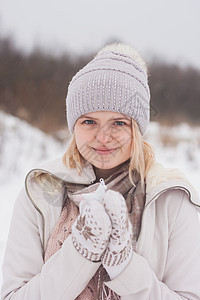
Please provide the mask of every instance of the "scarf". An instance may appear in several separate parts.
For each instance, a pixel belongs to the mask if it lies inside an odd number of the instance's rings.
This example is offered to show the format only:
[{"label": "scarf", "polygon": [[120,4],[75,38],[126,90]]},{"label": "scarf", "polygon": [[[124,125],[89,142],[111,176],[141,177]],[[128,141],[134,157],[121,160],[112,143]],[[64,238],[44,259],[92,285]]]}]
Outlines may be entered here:
[{"label": "scarf", "polygon": [[[130,182],[128,169],[129,161],[123,163],[120,168],[105,180],[105,184],[107,185],[107,189],[109,189],[120,192],[123,196],[125,198],[131,224],[132,224],[133,234],[133,250],[136,250],[138,236],[140,232],[142,215],[145,203],[145,192],[141,185],[139,174],[135,171],[132,172],[132,176],[135,186]],[[66,183],[66,189],[64,205],[59,219],[48,241],[45,256],[45,262],[57,251],[61,248],[64,241],[71,233],[71,228],[79,213],[79,204],[80,194],[85,193],[90,193],[95,191],[99,185],[99,181],[89,186],[82,185],[80,184]],[[86,300],[109,299],[116,300],[121,298],[105,285],[103,281],[109,280],[109,276],[101,265],[82,293],[75,300]]]}]

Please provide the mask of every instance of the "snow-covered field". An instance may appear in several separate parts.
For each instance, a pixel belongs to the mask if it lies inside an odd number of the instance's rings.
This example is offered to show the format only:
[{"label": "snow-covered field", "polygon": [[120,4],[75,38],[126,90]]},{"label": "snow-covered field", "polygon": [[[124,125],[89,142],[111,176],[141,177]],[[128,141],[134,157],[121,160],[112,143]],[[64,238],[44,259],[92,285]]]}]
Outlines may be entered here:
[{"label": "snow-covered field", "polygon": [[[1,194],[0,208],[0,268],[2,263],[5,246],[8,233],[12,210],[16,196],[23,184],[24,178],[27,172],[33,167],[40,162],[58,157],[64,153],[67,142],[61,142],[36,129],[24,122],[18,119],[0,112],[0,196]],[[148,130],[146,137],[156,150],[156,156],[159,161],[170,167],[176,167],[182,170],[200,193],[200,127],[192,128],[186,124],[182,124],[172,128],[161,126],[156,123],[151,123]],[[2,276],[0,272],[0,284],[1,286]]]}]

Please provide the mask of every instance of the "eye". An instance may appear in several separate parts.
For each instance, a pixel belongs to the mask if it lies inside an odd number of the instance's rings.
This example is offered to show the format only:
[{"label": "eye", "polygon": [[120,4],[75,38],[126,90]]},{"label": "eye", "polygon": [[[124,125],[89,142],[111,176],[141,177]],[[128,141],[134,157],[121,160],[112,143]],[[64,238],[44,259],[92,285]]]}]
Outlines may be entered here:
[{"label": "eye", "polygon": [[126,125],[127,124],[123,121],[117,121],[113,124],[120,126]]},{"label": "eye", "polygon": [[92,120],[85,120],[81,123],[84,124],[90,124],[88,125],[93,124],[96,123]]}]

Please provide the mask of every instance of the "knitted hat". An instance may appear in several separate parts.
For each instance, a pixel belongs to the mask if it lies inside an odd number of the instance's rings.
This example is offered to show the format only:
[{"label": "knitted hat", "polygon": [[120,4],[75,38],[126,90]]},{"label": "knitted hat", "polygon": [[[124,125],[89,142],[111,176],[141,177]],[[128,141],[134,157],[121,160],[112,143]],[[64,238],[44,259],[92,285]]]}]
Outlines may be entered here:
[{"label": "knitted hat", "polygon": [[118,112],[129,116],[136,121],[140,129],[142,135],[143,135],[149,122],[150,108],[150,93],[148,83],[146,66],[145,63],[139,54],[129,46],[121,44],[111,44],[102,49],[92,61],[90,62],[74,76],[68,88],[68,92],[66,100],[67,118],[69,131],[72,133],[76,122],[79,117],[87,113],[99,111],[109,111]]}]

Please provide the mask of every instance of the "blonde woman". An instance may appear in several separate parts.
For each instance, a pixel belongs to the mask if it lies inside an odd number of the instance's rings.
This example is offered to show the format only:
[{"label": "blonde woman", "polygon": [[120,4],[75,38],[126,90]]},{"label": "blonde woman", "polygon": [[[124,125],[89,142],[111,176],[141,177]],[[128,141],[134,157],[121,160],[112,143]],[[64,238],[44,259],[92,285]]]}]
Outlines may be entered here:
[{"label": "blonde woman", "polygon": [[198,280],[200,276],[200,228],[197,211],[200,207],[200,201],[192,187],[179,171],[166,169],[155,161],[152,149],[143,137],[149,122],[150,96],[145,62],[135,50],[126,45],[114,44],[103,48],[94,59],[75,75],[70,84],[66,101],[68,126],[72,135],[70,144],[63,158],[48,163],[44,166],[30,171],[26,178],[25,185],[18,197],[15,205],[4,262],[3,271],[4,278],[1,300],[70,300],[74,299],[171,300],[187,299],[200,300],[200,288]]}]

